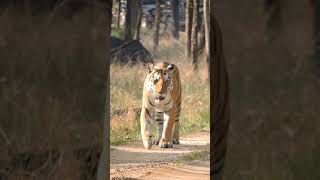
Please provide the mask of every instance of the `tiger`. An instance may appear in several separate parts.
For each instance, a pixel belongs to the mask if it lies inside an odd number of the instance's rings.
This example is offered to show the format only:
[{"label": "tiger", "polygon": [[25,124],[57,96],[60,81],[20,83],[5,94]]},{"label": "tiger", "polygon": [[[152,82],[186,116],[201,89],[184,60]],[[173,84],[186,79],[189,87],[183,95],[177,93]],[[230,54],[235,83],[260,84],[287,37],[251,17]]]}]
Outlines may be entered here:
[{"label": "tiger", "polygon": [[212,12],[210,12],[210,57],[211,55],[210,62],[211,60],[209,74],[210,72],[210,86],[212,86],[212,93],[210,93],[210,112],[212,113],[210,127],[212,133],[210,134],[211,144],[211,151],[212,155],[210,157],[210,174],[212,179],[217,180],[222,180],[223,176],[223,170],[225,162],[227,151],[227,138],[229,129],[230,119],[229,89],[229,80],[225,57],[223,50],[223,42],[221,30],[220,26],[218,22],[214,16]]},{"label": "tiger", "polygon": [[[147,65],[148,69],[148,73],[145,79],[143,89],[142,108],[140,117],[141,133],[143,144],[146,149],[150,149],[153,144],[157,145],[161,148],[173,148],[173,144],[180,144],[179,137],[179,128],[180,124],[179,119],[181,108],[181,87],[180,76],[178,68],[175,64],[173,64],[166,62],[161,62],[157,64],[150,63]],[[158,136],[153,142],[152,138],[151,129],[151,125],[154,120],[157,124]]]}]

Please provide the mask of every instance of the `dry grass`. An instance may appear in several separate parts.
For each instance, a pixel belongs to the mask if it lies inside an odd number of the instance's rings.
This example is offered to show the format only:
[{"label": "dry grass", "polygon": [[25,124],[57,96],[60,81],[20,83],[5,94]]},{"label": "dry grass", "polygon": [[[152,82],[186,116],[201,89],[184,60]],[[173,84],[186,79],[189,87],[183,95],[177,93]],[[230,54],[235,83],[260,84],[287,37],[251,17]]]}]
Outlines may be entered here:
[{"label": "dry grass", "polygon": [[[182,90],[183,95],[181,115],[181,128],[182,134],[185,133],[198,130],[202,128],[209,128],[209,98],[208,83],[207,66],[203,59],[200,60],[199,72],[193,74],[191,62],[186,62],[184,55],[184,47],[183,42],[169,38],[163,37],[160,42],[159,51],[155,58],[155,63],[163,61],[174,63],[178,66],[181,76]],[[128,115],[133,109],[140,108],[142,103],[142,98],[143,84],[147,71],[146,67],[139,65],[131,67],[127,66],[111,65],[111,116],[111,144],[119,144],[128,142],[132,140],[136,140],[140,138],[139,121],[139,112],[136,116]],[[141,42],[151,51],[152,47],[152,38],[145,33]],[[126,113],[120,116],[112,114],[119,109],[124,109]],[[132,123],[135,117],[134,126]]]}]

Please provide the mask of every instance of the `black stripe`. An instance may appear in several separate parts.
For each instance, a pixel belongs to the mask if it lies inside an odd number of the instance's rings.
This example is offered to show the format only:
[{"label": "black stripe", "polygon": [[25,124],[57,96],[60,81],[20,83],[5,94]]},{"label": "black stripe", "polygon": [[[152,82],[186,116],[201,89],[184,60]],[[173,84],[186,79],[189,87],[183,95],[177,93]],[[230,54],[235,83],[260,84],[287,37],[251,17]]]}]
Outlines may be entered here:
[{"label": "black stripe", "polygon": [[156,119],[157,123],[159,121],[164,121],[161,119]]},{"label": "black stripe", "polygon": [[221,162],[221,165],[220,163],[218,167],[214,167],[212,171],[212,174],[216,174],[220,172],[224,166],[224,162]]},{"label": "black stripe", "polygon": [[150,114],[148,109],[146,107],[145,109],[149,117],[152,119],[151,115]]},{"label": "black stripe", "polygon": [[169,103],[164,104],[167,105],[171,102],[171,97],[169,101],[167,102]]},{"label": "black stripe", "polygon": [[174,120],[177,122],[180,120],[178,119]]},{"label": "black stripe", "polygon": [[156,106],[152,104],[149,98],[148,100],[151,106],[155,107]]}]

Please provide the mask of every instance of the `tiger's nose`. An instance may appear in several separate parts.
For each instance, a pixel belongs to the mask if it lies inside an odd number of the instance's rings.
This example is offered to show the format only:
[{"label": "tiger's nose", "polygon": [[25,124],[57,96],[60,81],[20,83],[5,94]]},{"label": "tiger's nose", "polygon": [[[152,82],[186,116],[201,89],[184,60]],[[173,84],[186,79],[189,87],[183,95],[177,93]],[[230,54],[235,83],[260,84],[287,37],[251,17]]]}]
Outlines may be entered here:
[{"label": "tiger's nose", "polygon": [[157,92],[160,94],[164,94],[164,88],[161,88],[160,91]]}]

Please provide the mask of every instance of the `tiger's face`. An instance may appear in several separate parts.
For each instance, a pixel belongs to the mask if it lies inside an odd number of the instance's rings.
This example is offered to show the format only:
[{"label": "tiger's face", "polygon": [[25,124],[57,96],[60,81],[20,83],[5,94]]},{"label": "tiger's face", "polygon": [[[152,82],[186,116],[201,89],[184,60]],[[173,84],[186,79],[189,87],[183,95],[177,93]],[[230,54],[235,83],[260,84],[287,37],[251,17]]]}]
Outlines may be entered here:
[{"label": "tiger's face", "polygon": [[159,67],[151,65],[151,67],[149,67],[149,73],[148,90],[151,94],[155,100],[155,102],[159,103],[165,99],[171,91],[173,87],[172,82],[171,76],[172,72],[171,71],[173,70],[174,66],[173,64],[169,64],[165,67]]}]

